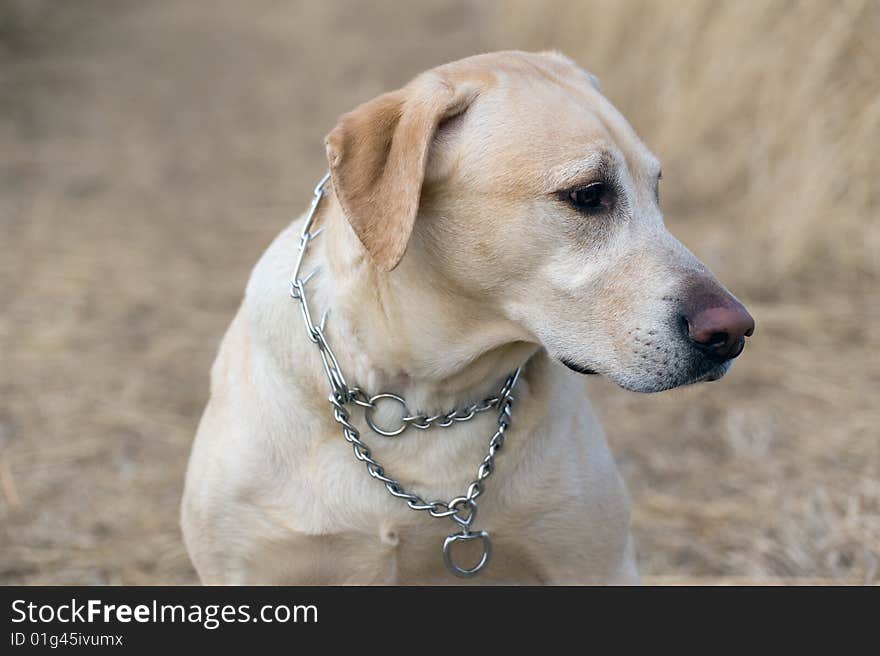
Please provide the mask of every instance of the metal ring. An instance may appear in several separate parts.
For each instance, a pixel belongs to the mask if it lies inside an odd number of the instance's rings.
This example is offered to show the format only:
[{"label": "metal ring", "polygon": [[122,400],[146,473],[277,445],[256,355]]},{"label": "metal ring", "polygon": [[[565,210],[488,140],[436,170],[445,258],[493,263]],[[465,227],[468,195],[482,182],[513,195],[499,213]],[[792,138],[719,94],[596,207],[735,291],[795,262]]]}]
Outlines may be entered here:
[{"label": "metal ring", "polygon": [[382,393],[374,396],[369,399],[370,407],[365,407],[365,418],[367,423],[372,430],[381,435],[388,437],[393,437],[399,435],[405,431],[408,425],[405,421],[401,421],[401,425],[397,429],[391,430],[385,429],[376,425],[371,417],[376,408],[376,402],[383,399],[389,399],[398,402],[403,408],[405,417],[411,415],[407,407],[404,399],[397,395],[388,393]]},{"label": "metal ring", "polygon": [[[486,531],[462,533],[450,535],[445,539],[442,550],[444,563],[449,571],[455,575],[462,578],[470,578],[478,574],[489,562],[491,555],[491,543],[489,535]],[[453,561],[450,549],[452,544],[458,541],[466,542],[477,539],[482,539],[483,553],[479,562],[473,568],[462,568]]]}]

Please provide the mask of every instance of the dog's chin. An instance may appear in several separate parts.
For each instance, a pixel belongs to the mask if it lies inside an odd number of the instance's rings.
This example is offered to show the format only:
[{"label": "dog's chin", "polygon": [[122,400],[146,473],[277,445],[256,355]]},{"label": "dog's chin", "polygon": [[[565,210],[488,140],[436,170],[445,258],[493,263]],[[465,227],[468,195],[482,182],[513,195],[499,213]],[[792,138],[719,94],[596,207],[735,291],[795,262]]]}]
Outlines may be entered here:
[{"label": "dog's chin", "polygon": [[614,372],[600,372],[594,369],[563,358],[559,360],[568,368],[578,373],[586,375],[603,375],[620,387],[629,391],[644,393],[656,393],[698,383],[716,381],[720,379],[728,372],[732,365],[730,360],[719,364],[703,362],[680,368],[660,371]]}]

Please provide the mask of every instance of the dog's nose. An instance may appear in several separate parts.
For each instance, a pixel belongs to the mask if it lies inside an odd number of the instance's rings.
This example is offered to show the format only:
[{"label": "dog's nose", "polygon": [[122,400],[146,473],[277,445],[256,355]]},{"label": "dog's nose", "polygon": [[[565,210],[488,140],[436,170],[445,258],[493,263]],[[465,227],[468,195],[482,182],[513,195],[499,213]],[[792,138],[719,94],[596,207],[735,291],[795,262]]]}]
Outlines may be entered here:
[{"label": "dog's nose", "polygon": [[742,305],[735,301],[706,306],[685,317],[688,337],[701,349],[722,362],[735,358],[742,352],[745,344],[745,337],[753,335],[755,325],[754,320]]}]

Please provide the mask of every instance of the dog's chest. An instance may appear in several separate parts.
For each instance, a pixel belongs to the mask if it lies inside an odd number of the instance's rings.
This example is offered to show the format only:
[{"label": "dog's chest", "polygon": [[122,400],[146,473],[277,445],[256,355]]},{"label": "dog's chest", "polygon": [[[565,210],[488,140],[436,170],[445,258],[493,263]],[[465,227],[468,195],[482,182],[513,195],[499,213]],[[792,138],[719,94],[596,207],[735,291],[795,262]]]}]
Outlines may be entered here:
[{"label": "dog's chest", "polygon": [[[344,584],[459,583],[443,566],[442,547],[445,537],[459,531],[455,522],[410,509],[403,500],[393,497],[381,482],[371,477],[340,436],[333,435],[299,459],[297,473],[287,479],[286,490],[265,497],[275,527],[262,560],[273,564],[275,576],[284,569],[287,581]],[[478,578],[478,583],[547,582],[561,577],[560,564],[576,569],[587,567],[605,569],[619,556],[628,531],[628,515],[625,500],[613,469],[608,470],[588,446],[596,440],[569,440],[571,444],[561,449],[565,435],[551,436],[539,457],[533,452],[537,436],[511,433],[520,443],[505,444],[479,498],[474,530],[488,530],[492,544],[491,564]],[[481,461],[482,447],[477,440],[473,449],[459,449],[427,442],[389,449],[384,437],[371,436],[372,453],[403,486],[428,501],[447,500],[465,492]],[[480,555],[460,548],[455,559],[465,566],[475,563]],[[455,439],[455,432],[433,436],[420,434],[416,439]]]},{"label": "dog's chest", "polygon": [[[348,525],[314,535],[292,530],[276,531],[252,551],[254,561],[267,568],[266,578],[294,584],[374,584],[387,585],[410,584],[456,584],[462,582],[445,568],[442,549],[446,537],[459,531],[458,527],[449,519],[440,519],[388,504],[350,509],[358,516],[349,516]],[[475,530],[487,530],[490,536],[492,553],[489,565],[474,582],[483,583],[542,583],[551,579],[549,570],[568,548],[562,542],[548,550],[539,546],[542,536],[526,531],[511,530],[513,525],[536,525],[527,513],[508,510],[503,516],[487,507],[484,518],[475,522]],[[466,546],[452,551],[456,563],[469,568],[480,559],[481,551]],[[556,529],[568,525],[567,537],[577,540],[581,529],[572,521],[557,516],[553,521]],[[512,515],[523,519],[511,523]]]}]

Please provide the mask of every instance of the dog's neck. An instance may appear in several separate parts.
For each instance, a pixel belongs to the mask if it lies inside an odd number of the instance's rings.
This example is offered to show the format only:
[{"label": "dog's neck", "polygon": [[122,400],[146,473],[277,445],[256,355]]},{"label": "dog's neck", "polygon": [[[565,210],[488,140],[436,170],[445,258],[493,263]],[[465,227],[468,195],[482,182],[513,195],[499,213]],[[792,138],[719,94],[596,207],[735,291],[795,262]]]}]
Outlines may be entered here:
[{"label": "dog's neck", "polygon": [[414,257],[405,258],[393,273],[383,273],[376,268],[349,225],[334,195],[328,193],[323,200],[318,223],[326,231],[312,243],[323,270],[308,287],[318,317],[327,308],[330,312],[325,332],[350,386],[362,387],[367,393],[392,392],[405,395],[412,409],[422,411],[440,411],[496,393],[506,377],[538,351],[536,344],[525,341],[511,324],[491,309],[463,305],[461,299],[441,289],[435,275]]}]

